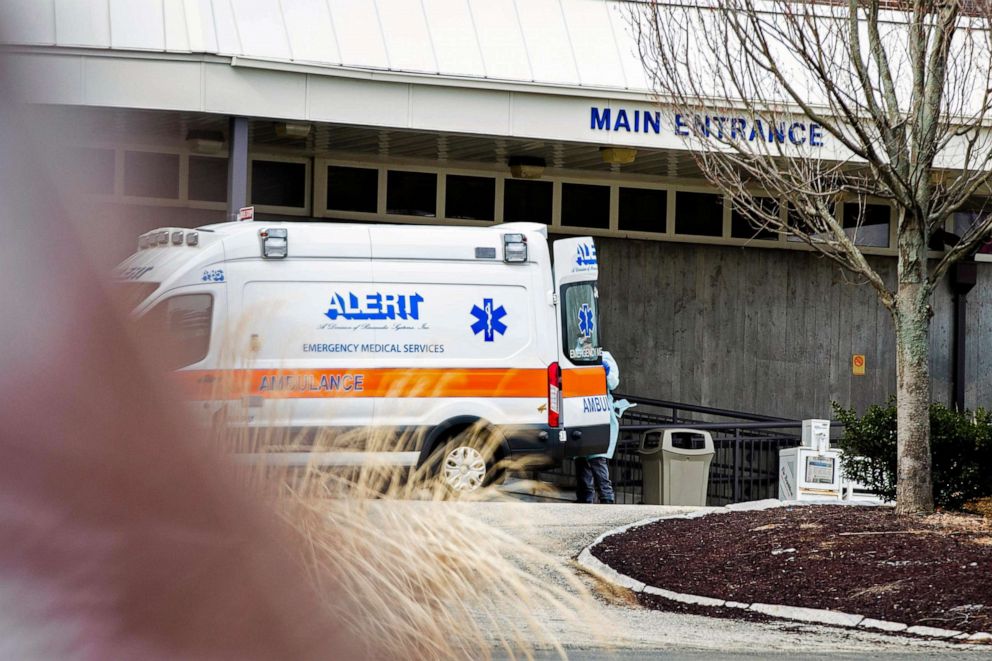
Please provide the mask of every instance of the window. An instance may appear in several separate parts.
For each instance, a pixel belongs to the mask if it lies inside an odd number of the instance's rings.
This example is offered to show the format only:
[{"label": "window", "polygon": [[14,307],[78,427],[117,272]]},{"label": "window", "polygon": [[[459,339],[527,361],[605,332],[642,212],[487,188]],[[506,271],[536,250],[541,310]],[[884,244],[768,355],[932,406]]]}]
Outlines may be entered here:
[{"label": "window", "polygon": [[846,202],[843,206],[843,226],[847,235],[853,239],[856,245],[872,247],[888,247],[891,206],[883,204],[866,204],[862,205],[857,202]]},{"label": "window", "polygon": [[564,336],[570,360],[577,363],[598,363],[602,354],[598,338],[598,323],[597,306],[598,292],[595,284],[590,282],[580,282],[563,287]]},{"label": "window", "polygon": [[663,233],[666,229],[667,203],[667,191],[663,190],[620,187],[619,192],[618,225],[619,230]]},{"label": "window", "polygon": [[553,184],[549,181],[538,181],[514,179],[506,179],[504,185],[504,222],[536,222],[550,225],[552,221],[552,210]]},{"label": "window", "polygon": [[608,186],[562,183],[562,192],[561,226],[609,229],[610,190]]},{"label": "window", "polygon": [[[815,240],[819,239],[824,240],[829,237],[827,233],[820,232],[816,232],[814,228],[808,224],[794,206],[790,203],[787,207],[787,222],[790,227],[803,228]],[[790,242],[803,242],[802,238],[788,234],[785,239]],[[831,204],[831,216],[835,218],[836,212],[836,206]]]},{"label": "window", "polygon": [[495,217],[495,178],[454,175],[448,175],[446,179],[445,208],[445,216],[449,218],[483,220],[492,221]]},{"label": "window", "polygon": [[208,352],[210,343],[213,299],[210,294],[199,293],[172,296],[160,302],[138,320],[138,332],[145,346],[156,347],[156,352],[164,358],[166,368],[172,370],[191,365],[204,359]]},{"label": "window", "polygon": [[126,151],[125,156],[124,194],[128,196],[168,199],[179,199],[179,154],[173,154],[133,151]]},{"label": "window", "polygon": [[326,206],[327,210],[376,213],[377,209],[379,173],[377,169],[336,166],[328,166],[327,171],[327,187]]},{"label": "window", "polygon": [[115,150],[83,147],[71,149],[68,156],[69,162],[69,170],[72,182],[80,192],[96,194],[113,194],[115,181],[115,167],[116,155]]},{"label": "window", "polygon": [[227,194],[228,160],[224,158],[217,158],[198,156],[189,156],[189,172],[188,195],[190,200],[213,202],[227,202]]},{"label": "window", "polygon": [[161,283],[155,282],[114,281],[111,291],[112,297],[119,302],[123,310],[131,312],[158,288]]},{"label": "window", "polygon": [[391,214],[408,215],[428,217],[436,217],[437,207],[437,174],[433,173],[398,171],[389,171],[387,177],[387,213]]},{"label": "window", "polygon": [[676,234],[717,237],[721,237],[723,233],[723,198],[720,194],[688,192],[678,191],[676,195],[676,223],[675,230]]},{"label": "window", "polygon": [[255,159],[251,164],[251,199],[253,204],[260,205],[299,208],[306,208],[306,183],[307,175],[306,164],[301,162],[287,162]]},{"label": "window", "polygon": [[[959,237],[964,237],[971,228],[976,224],[986,219],[992,211],[992,204],[987,200],[981,199],[970,200],[968,205],[953,215],[953,227],[952,232]],[[992,238],[978,248],[977,254],[988,255],[992,254]]]},{"label": "window", "polygon": [[[731,220],[731,238],[769,240],[777,240],[779,233],[755,224],[752,220],[734,205]],[[770,197],[755,197],[754,200],[766,214],[777,217],[779,213],[779,205],[777,199]]]}]

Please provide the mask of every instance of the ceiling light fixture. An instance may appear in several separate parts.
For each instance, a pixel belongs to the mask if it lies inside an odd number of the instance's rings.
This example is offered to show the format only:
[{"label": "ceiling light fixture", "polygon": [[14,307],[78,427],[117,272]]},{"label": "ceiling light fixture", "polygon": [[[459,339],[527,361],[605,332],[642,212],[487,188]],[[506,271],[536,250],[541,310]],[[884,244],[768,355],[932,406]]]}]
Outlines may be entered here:
[{"label": "ceiling light fixture", "polygon": [[637,150],[633,148],[613,147],[600,147],[600,153],[603,161],[612,165],[626,165],[634,162],[637,154]]},{"label": "ceiling light fixture", "polygon": [[221,131],[203,130],[188,130],[186,138],[186,144],[192,152],[202,154],[216,154],[222,152],[225,146],[225,137]]},{"label": "ceiling light fixture", "polygon": [[508,163],[512,177],[516,178],[531,179],[536,179],[542,177],[546,164],[545,158],[530,156],[512,156],[508,158]]}]

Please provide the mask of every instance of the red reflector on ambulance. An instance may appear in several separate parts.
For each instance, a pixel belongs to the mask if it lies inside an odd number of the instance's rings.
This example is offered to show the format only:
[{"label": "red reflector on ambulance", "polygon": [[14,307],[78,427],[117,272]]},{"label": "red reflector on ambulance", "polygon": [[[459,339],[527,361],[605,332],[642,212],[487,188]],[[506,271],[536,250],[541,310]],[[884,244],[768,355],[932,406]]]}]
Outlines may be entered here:
[{"label": "red reflector on ambulance", "polygon": [[560,426],[561,396],[561,371],[557,362],[548,365],[548,427],[556,428]]}]

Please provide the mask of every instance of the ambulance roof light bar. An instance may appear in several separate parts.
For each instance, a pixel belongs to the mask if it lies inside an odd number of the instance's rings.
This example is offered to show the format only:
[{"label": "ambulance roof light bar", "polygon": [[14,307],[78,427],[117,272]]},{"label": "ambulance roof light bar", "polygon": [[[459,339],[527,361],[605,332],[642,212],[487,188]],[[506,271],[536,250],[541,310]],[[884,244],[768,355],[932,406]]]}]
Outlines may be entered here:
[{"label": "ambulance roof light bar", "polygon": [[146,233],[139,236],[137,250],[144,250],[160,246],[182,246],[185,242],[185,246],[194,247],[199,245],[199,231],[185,231],[181,229],[175,230],[165,229],[163,230],[154,230]]},{"label": "ambulance roof light bar", "polygon": [[504,241],[504,262],[509,263],[519,263],[526,262],[528,258],[527,242],[526,235],[518,233],[508,233],[503,235]]}]

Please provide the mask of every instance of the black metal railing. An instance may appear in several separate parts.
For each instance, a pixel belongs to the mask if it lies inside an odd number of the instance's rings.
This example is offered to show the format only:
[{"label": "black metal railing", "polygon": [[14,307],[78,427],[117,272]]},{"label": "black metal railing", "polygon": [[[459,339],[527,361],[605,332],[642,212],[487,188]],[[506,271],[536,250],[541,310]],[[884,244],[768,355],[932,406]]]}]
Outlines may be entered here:
[{"label": "black metal railing", "polygon": [[[610,463],[610,472],[618,503],[636,504],[643,502],[642,486],[643,472],[639,450],[641,437],[645,431],[688,426],[710,432],[713,438],[715,453],[710,466],[707,505],[719,505],[778,497],[779,450],[800,445],[801,421],[790,419],[627,395],[615,395],[615,399],[625,399],[637,405],[626,412],[620,422],[620,435],[614,456]],[[574,488],[575,474],[573,462],[567,460],[559,469],[540,474],[542,478],[566,488]]]}]

